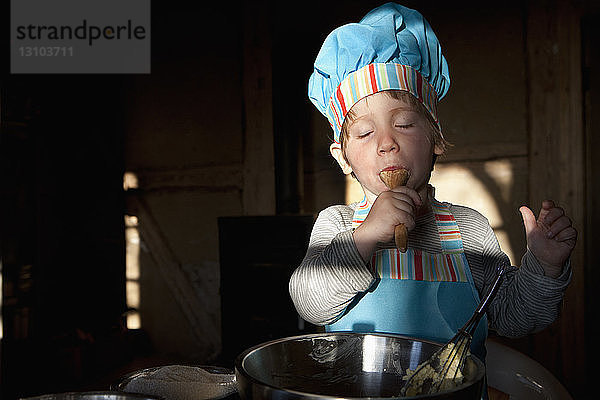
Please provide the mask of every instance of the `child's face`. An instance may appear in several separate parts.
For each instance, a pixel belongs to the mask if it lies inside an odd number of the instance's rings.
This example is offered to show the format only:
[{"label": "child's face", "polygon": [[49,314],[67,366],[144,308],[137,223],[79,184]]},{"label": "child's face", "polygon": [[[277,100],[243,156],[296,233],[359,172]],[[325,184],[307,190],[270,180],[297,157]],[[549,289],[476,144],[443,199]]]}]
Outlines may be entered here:
[{"label": "child's face", "polygon": [[331,152],[347,175],[353,171],[368,197],[372,199],[383,191],[388,190],[379,177],[379,173],[385,168],[404,168],[410,171],[410,177],[406,185],[418,191],[425,189],[429,180],[434,153],[440,155],[443,151],[433,144],[428,129],[428,123],[424,116],[414,110],[408,102],[380,92],[362,99],[352,107],[354,117],[348,126],[348,133],[345,144],[347,162],[344,158],[342,151],[337,144],[332,145]]}]

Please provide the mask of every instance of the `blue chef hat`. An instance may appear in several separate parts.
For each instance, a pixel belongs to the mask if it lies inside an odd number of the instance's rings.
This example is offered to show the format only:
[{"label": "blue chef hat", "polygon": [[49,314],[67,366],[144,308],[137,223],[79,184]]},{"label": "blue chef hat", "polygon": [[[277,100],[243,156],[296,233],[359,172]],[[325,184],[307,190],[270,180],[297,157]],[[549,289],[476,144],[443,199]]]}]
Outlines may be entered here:
[{"label": "blue chef hat", "polygon": [[357,101],[378,91],[395,89],[408,91],[422,102],[437,123],[437,102],[447,93],[450,83],[449,70],[437,38],[430,25],[419,12],[394,3],[388,3],[371,11],[358,23],[346,24],[334,30],[325,40],[314,63],[314,71],[309,80],[308,91],[309,98],[328,119],[333,129],[335,142],[339,142],[341,126],[347,113]]}]

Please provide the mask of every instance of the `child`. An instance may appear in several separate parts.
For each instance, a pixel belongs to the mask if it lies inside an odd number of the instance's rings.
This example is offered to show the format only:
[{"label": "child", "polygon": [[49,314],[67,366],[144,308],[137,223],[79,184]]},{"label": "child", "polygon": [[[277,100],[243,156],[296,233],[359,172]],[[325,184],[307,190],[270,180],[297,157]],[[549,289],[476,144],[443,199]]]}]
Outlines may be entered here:
[{"label": "child", "polygon": [[[327,331],[377,332],[399,334],[442,342],[448,341],[469,318],[495,278],[499,267],[509,264],[486,218],[470,208],[437,201],[428,182],[436,157],[444,153],[446,145],[437,117],[436,102],[446,94],[450,82],[447,64],[432,28],[418,12],[390,2],[370,12],[357,24],[347,24],[333,31],[326,39],[317,57],[309,85],[309,98],[328,119],[335,135],[330,150],[345,174],[353,174],[364,190],[364,199],[357,204],[332,206],[322,211],[315,222],[306,256],[291,278],[289,290],[299,314],[313,324],[324,325]],[[564,291],[571,279],[570,254],[575,245],[577,233],[563,210],[550,201],[544,201],[537,219],[528,207],[521,207],[528,247],[519,267],[509,267],[499,291],[474,335],[471,352],[484,360],[488,325],[503,336],[516,337],[541,330],[556,319]],[[390,191],[379,178],[380,170],[407,169],[410,177],[405,185]],[[403,223],[409,232],[407,252],[399,252],[394,245],[394,229]]]}]

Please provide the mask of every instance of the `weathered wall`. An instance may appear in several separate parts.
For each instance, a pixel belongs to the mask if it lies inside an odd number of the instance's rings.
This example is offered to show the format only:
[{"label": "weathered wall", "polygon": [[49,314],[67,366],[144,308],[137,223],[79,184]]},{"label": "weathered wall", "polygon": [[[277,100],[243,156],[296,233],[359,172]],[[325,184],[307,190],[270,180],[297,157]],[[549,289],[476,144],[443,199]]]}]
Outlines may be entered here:
[{"label": "weathered wall", "polygon": [[[229,14],[224,7],[204,5],[201,13],[175,9],[152,9],[157,21],[153,25],[152,75],[136,77],[131,84],[129,95],[127,130],[125,145],[126,170],[137,174],[140,189],[136,196],[144,201],[146,214],[138,215],[141,231],[145,227],[161,235],[168,250],[142,236],[140,311],[143,329],[147,330],[159,353],[197,360],[207,360],[219,352],[220,308],[217,217],[223,215],[238,215],[242,213],[242,177],[243,143],[242,132],[241,15]],[[181,293],[173,293],[173,286],[161,271],[161,266],[170,262],[174,265],[165,274],[178,274],[187,279],[189,287],[195,289],[198,299],[193,299],[190,312],[206,317],[194,326],[180,304]],[[155,219],[151,228],[145,217]],[[226,15],[227,24],[221,23]]]},{"label": "weathered wall", "polygon": [[452,83],[450,91],[440,104],[440,116],[447,139],[454,145],[441,160],[431,180],[437,188],[438,198],[471,206],[487,216],[500,239],[502,247],[508,252],[513,264],[518,265],[526,247],[518,206],[528,203],[527,118],[524,25],[524,9],[520,3],[509,2],[497,7],[475,6],[450,14],[436,14],[446,18],[433,18],[432,25],[437,27],[450,66]]}]

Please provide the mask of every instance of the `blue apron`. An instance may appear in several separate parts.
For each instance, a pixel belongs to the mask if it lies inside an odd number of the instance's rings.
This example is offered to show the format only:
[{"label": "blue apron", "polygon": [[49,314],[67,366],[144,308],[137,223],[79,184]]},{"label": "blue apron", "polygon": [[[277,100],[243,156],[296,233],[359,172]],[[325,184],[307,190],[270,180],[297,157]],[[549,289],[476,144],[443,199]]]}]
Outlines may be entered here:
[{"label": "blue apron", "polygon": [[[442,253],[428,253],[409,247],[404,254],[396,249],[381,249],[373,255],[370,265],[377,279],[370,289],[363,293],[358,294],[342,315],[333,323],[326,326],[326,332],[349,331],[363,333],[374,332],[396,334],[444,343],[451,339],[471,316],[480,301],[463,248],[461,236],[457,224],[448,207],[439,201],[432,200],[432,208],[435,218],[442,249]],[[487,336],[487,320],[484,316],[476,329],[471,346],[471,353],[485,361],[485,340]],[[353,226],[358,227],[366,217],[370,208],[365,199],[359,204],[354,214]]]}]

